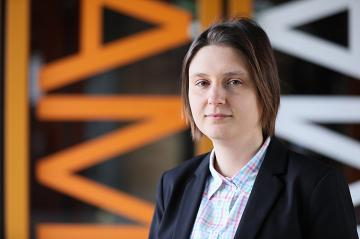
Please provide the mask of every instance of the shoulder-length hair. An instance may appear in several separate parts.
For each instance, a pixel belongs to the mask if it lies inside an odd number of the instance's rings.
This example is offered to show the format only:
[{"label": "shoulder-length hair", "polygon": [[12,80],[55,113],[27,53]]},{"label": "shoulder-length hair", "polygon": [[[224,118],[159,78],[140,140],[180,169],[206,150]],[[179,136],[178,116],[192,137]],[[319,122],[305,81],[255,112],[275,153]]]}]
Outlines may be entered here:
[{"label": "shoulder-length hair", "polygon": [[255,22],[247,18],[240,18],[235,20],[218,23],[211,26],[200,34],[192,43],[187,53],[184,58],[182,68],[182,72],[181,95],[183,103],[183,112],[186,122],[190,125],[193,139],[198,140],[203,135],[197,127],[192,116],[188,95],[189,87],[189,67],[195,55],[202,47],[210,45],[218,45],[230,47],[240,51],[247,61],[254,83],[257,95],[258,103],[260,103],[261,109],[260,121],[262,128],[262,132],[265,137],[274,135],[276,117],[280,102],[280,86],[277,68],[272,48],[269,40],[263,29]]}]

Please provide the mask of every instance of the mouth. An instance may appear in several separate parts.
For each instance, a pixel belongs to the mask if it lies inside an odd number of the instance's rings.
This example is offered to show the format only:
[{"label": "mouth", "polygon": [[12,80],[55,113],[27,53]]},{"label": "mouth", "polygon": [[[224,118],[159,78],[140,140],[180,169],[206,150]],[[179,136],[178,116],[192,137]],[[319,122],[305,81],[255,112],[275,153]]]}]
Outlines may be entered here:
[{"label": "mouth", "polygon": [[222,114],[216,113],[218,114],[205,114],[206,119],[207,118],[211,118],[218,119],[228,118],[232,117],[232,115],[226,114]]}]

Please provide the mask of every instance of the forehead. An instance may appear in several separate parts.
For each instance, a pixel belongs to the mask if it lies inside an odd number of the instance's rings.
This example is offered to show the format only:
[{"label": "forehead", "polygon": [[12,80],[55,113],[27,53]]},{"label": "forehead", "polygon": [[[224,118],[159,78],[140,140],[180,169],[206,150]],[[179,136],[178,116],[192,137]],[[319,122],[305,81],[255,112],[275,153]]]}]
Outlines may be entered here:
[{"label": "forehead", "polygon": [[227,72],[241,72],[248,75],[249,73],[249,68],[246,60],[242,53],[238,50],[234,48],[226,46],[213,45],[209,45],[201,48],[195,55],[190,63],[189,68],[189,75],[202,73],[211,75],[224,74]]}]

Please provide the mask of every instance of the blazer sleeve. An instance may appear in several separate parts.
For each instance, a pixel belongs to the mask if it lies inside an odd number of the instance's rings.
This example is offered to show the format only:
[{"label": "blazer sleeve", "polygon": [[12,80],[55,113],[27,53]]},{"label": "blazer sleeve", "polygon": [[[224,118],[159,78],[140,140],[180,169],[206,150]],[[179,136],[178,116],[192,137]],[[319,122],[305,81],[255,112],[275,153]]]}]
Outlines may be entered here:
[{"label": "blazer sleeve", "polygon": [[306,238],[316,239],[320,238],[335,239],[358,239],[356,220],[354,210],[348,185],[343,175],[333,169],[331,169],[321,178],[315,187],[311,195],[310,208],[310,223],[309,221],[310,229],[309,234]]},{"label": "blazer sleeve", "polygon": [[162,220],[164,209],[163,187],[163,180],[164,176],[163,174],[158,185],[157,190],[156,204],[154,213],[150,229],[149,235],[149,239],[157,239],[158,237],[158,231],[160,224]]}]

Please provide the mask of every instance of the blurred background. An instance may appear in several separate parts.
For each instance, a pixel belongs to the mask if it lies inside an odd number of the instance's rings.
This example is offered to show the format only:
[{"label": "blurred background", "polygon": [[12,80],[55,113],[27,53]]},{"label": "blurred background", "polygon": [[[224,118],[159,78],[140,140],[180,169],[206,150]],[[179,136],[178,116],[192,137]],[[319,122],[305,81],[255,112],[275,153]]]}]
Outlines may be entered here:
[{"label": "blurred background", "polygon": [[180,75],[182,60],[192,39],[204,28],[217,20],[245,16],[255,19],[267,32],[273,45],[278,64],[282,90],[281,106],[277,120],[276,133],[281,140],[295,150],[327,162],[342,171],[349,183],[358,221],[360,216],[360,1],[354,0],[167,0],[2,0],[0,7],[0,76],[1,106],[0,221],[0,239],[53,239],[82,238],[87,239],[146,238],[156,196],[156,186],[162,172],[175,166],[196,154],[209,150],[212,145],[205,139],[195,144],[191,141],[190,132],[181,117],[180,86]]}]

